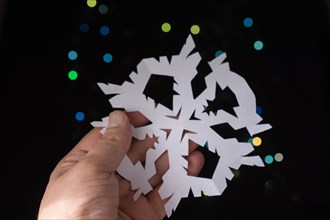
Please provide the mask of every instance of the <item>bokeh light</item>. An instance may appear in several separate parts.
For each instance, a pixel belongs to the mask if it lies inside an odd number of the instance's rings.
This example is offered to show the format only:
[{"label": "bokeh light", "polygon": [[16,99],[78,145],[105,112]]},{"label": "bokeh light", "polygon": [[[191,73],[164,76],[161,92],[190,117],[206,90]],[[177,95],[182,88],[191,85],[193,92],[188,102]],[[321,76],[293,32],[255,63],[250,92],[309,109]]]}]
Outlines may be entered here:
[{"label": "bokeh light", "polygon": [[71,60],[76,60],[78,56],[77,52],[73,50],[72,50],[68,52],[68,58]]},{"label": "bokeh light", "polygon": [[256,113],[259,115],[263,114],[262,113],[262,107],[258,106],[256,108]]},{"label": "bokeh light", "polygon": [[89,30],[89,25],[86,23],[81,23],[80,26],[80,31],[83,32],[88,32]]},{"label": "bokeh light", "polygon": [[267,180],[264,185],[264,186],[267,191],[272,190],[274,186],[274,183],[272,182],[273,181]]},{"label": "bokeh light", "polygon": [[91,7],[92,8],[96,6],[97,5],[97,1],[95,0],[87,0],[87,2],[86,2],[88,7]]},{"label": "bokeh light", "polygon": [[253,19],[249,17],[248,17],[244,19],[243,22],[244,26],[248,28],[251,27],[252,27],[253,23]]},{"label": "bokeh light", "polygon": [[100,14],[107,14],[109,10],[107,5],[103,4],[101,4],[98,8],[98,10]]},{"label": "bokeh light", "polygon": [[166,22],[162,24],[161,28],[163,32],[169,32],[171,29],[171,25],[168,23]]},{"label": "bokeh light", "polygon": [[215,53],[215,57],[217,57],[224,53],[222,50],[217,50]]},{"label": "bokeh light", "polygon": [[240,176],[240,170],[236,169],[233,169],[231,170],[234,176],[234,178],[239,178]]},{"label": "bokeh light", "polygon": [[192,25],[190,29],[191,33],[195,35],[199,33],[200,31],[200,27],[197,25]]},{"label": "bokeh light", "polygon": [[264,46],[262,41],[258,40],[256,42],[255,40],[254,47],[256,50],[260,50],[263,49],[263,45]]},{"label": "bokeh light", "polygon": [[79,121],[83,121],[85,117],[85,114],[82,112],[77,112],[75,115],[76,120]]},{"label": "bokeh light", "polygon": [[274,160],[273,156],[269,155],[265,156],[265,160],[264,158],[265,163],[270,164],[272,164]]},{"label": "bokeh light", "polygon": [[274,157],[275,161],[278,162],[282,162],[284,158],[283,154],[281,153],[276,153]]},{"label": "bokeh light", "polygon": [[104,25],[100,27],[100,34],[104,36],[108,35],[110,31],[110,28],[108,26]]},{"label": "bokeh light", "polygon": [[262,139],[259,137],[254,137],[252,140],[252,144],[255,146],[260,146],[262,142]]},{"label": "bokeh light", "polygon": [[70,80],[76,80],[78,78],[78,74],[77,71],[73,70],[71,70],[70,72],[69,70],[68,77]]},{"label": "bokeh light", "polygon": [[109,53],[105,53],[103,57],[103,61],[107,63],[108,63],[112,62],[113,58],[113,56]]}]

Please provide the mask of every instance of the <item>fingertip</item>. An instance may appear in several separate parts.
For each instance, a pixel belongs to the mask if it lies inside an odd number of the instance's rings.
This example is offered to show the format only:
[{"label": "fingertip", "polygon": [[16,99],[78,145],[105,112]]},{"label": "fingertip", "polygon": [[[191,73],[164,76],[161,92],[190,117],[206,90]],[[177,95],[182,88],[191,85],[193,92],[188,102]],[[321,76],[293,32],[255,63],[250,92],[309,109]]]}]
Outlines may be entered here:
[{"label": "fingertip", "polygon": [[109,115],[109,119],[107,127],[102,137],[101,136],[101,141],[105,140],[106,141],[111,140],[115,141],[114,140],[118,141],[125,146],[126,146],[126,151],[127,151],[130,144],[126,144],[131,142],[132,134],[130,122],[128,116],[126,112],[122,110],[114,110],[116,111],[112,111]]},{"label": "fingertip", "polygon": [[131,128],[127,115],[125,111],[119,110],[115,110],[109,114],[109,121],[106,130],[102,136],[88,154],[88,158],[91,162],[93,170],[95,166],[98,169],[102,167],[105,171],[115,171],[124,157],[128,150],[131,144],[132,135]]},{"label": "fingertip", "polygon": [[109,115],[109,119],[107,127],[109,128],[113,128],[121,126],[123,124],[125,117],[125,113],[123,111],[119,110],[116,110],[112,112]]},{"label": "fingertip", "polygon": [[194,176],[197,176],[200,172],[204,165],[205,161],[204,155],[199,151],[194,151],[189,155],[187,159],[188,161],[188,171],[187,169],[188,175]]}]

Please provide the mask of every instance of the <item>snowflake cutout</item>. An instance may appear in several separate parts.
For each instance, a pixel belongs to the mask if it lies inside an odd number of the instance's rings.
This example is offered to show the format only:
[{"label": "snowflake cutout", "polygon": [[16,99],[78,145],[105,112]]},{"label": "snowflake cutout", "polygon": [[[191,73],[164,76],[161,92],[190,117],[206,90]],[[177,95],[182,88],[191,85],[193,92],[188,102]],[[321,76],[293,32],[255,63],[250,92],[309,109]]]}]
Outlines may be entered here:
[{"label": "snowflake cutout", "polygon": [[[161,56],[158,61],[154,58],[145,58],[137,66],[137,72],[132,72],[129,76],[132,82],[125,81],[122,85],[98,83],[98,85],[106,95],[114,95],[108,100],[114,108],[123,108],[127,111],[139,111],[152,122],[145,126],[136,128],[132,127],[134,137],[141,140],[148,136],[156,136],[158,140],[154,147],[147,151],[144,165],[140,162],[133,164],[127,155],[124,158],[117,170],[119,174],[131,182],[132,190],[136,190],[134,197],[135,201],[142,193],[146,194],[153,189],[148,180],[156,174],[155,161],[167,150],[169,161],[169,169],[163,176],[163,183],[158,191],[162,199],[170,198],[165,206],[168,218],[176,208],[182,198],[188,197],[190,189],[195,197],[201,197],[203,193],[209,196],[221,195],[227,186],[227,180],[231,180],[234,176],[230,168],[237,169],[242,165],[265,166],[259,156],[249,155],[254,149],[250,142],[240,142],[235,138],[224,138],[214,130],[211,126],[227,123],[235,130],[246,128],[251,136],[271,128],[270,124],[258,124],[263,120],[256,112],[256,101],[255,96],[245,79],[230,70],[229,65],[225,60],[226,54],[222,54],[208,63],[212,71],[205,78],[206,88],[194,99],[191,82],[198,73],[196,68],[201,60],[199,52],[191,53],[195,47],[193,38],[189,35],[179,54],[172,57],[170,62],[165,56]],[[188,149],[189,139],[203,147],[207,144],[209,151],[218,155],[219,160],[211,178],[187,175],[188,162],[184,157],[188,155]],[[173,95],[173,105],[171,109],[161,104],[156,104],[152,98],[144,96],[143,92],[152,74],[173,77],[175,82],[173,88],[177,94]],[[238,105],[233,108],[235,115],[229,113],[221,108],[212,113],[204,110],[215,97],[216,87],[223,89],[229,88],[235,95]],[[100,121],[95,121],[91,123],[94,127],[102,127],[101,133],[104,133],[109,117],[105,117]],[[169,129],[170,133],[165,132],[164,129]]]}]

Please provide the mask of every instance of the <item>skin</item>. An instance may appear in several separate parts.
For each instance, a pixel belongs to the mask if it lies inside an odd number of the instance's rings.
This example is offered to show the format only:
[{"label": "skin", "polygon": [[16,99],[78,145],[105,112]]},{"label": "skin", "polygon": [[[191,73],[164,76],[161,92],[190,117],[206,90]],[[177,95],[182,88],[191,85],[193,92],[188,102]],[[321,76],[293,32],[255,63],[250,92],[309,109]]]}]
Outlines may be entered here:
[{"label": "skin", "polygon": [[[157,191],[162,183],[161,177],[167,170],[169,166],[167,154],[163,154],[156,162],[157,174],[149,180],[154,189],[147,194],[140,196],[137,201],[133,201],[133,192],[130,187],[130,183],[115,172],[126,153],[133,162],[145,160],[145,152],[157,141],[156,137],[137,140],[132,137],[130,124],[137,127],[147,124],[148,120],[142,115],[136,112],[126,112],[117,110],[110,113],[110,118],[108,127],[104,134],[101,134],[99,129],[95,128],[85,135],[69,153],[60,160],[50,175],[49,181],[40,204],[38,215],[38,220],[47,219],[129,219],[163,219],[166,215],[164,207],[167,199],[162,200]],[[196,151],[197,145],[191,142],[189,148],[190,153],[187,157],[188,163],[188,175],[196,176],[200,171],[204,163],[204,157],[200,152]]]}]

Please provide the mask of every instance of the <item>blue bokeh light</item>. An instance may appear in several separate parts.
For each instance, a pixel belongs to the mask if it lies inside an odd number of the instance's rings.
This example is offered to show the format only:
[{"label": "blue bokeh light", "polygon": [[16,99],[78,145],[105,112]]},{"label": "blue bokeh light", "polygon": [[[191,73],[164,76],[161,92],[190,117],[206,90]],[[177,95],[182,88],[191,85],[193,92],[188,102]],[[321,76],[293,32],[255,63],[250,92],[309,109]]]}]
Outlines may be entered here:
[{"label": "blue bokeh light", "polygon": [[110,53],[106,53],[105,55],[104,53],[103,60],[104,62],[108,63],[112,62],[113,58],[113,57]]},{"label": "blue bokeh light", "polygon": [[249,17],[248,17],[244,19],[243,22],[244,26],[248,28],[252,26],[253,24],[253,19]]},{"label": "blue bokeh light", "polygon": [[76,120],[79,121],[83,121],[85,117],[85,114],[82,112],[77,112],[75,115]]},{"label": "blue bokeh light", "polygon": [[105,26],[101,26],[100,30],[100,34],[104,36],[108,35],[110,32],[110,28],[108,26],[104,25]]}]

